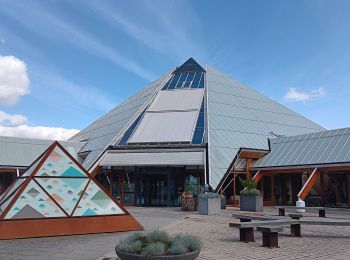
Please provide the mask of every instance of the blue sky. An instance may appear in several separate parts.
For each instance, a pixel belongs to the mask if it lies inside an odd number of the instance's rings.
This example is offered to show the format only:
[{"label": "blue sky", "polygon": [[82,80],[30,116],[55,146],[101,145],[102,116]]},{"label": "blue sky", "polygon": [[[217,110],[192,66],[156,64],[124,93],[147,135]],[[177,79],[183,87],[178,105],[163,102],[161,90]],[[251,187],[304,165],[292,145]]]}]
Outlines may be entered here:
[{"label": "blue sky", "polygon": [[[202,65],[209,64],[227,74],[328,128],[349,127],[350,123],[349,109],[350,79],[350,1],[327,1],[171,1],[16,1],[0,0],[0,133],[4,135],[33,136],[47,138],[62,138],[72,134],[65,129],[81,129],[172,67],[180,65],[190,57],[194,57]],[[5,77],[1,72],[11,70]],[[22,78],[21,83],[13,79]],[[54,134],[59,130],[61,135]]]}]

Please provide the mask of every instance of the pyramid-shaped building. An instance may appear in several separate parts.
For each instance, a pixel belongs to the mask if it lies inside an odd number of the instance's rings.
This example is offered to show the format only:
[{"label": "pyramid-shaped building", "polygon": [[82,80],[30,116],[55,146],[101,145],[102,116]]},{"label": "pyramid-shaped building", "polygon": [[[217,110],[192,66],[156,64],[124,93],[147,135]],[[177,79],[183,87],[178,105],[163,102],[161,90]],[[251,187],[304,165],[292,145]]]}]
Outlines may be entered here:
[{"label": "pyramid-shaped building", "polygon": [[240,163],[238,154],[245,148],[258,151],[269,149],[268,138],[279,136],[289,136],[316,132],[324,130],[321,126],[256,91],[208,66],[204,68],[191,58],[182,65],[170,71],[122,103],[73,137],[70,141],[83,141],[87,143],[79,153],[84,167],[95,174],[102,184],[111,189],[115,197],[119,197],[124,204],[149,205],[178,205],[179,194],[190,187],[208,184],[212,190],[218,191],[223,186],[224,182],[234,166]]},{"label": "pyramid-shaped building", "polygon": [[78,234],[135,230],[139,230],[143,227],[121,206],[105,192],[103,187],[56,141],[48,148],[0,198],[0,239]]}]

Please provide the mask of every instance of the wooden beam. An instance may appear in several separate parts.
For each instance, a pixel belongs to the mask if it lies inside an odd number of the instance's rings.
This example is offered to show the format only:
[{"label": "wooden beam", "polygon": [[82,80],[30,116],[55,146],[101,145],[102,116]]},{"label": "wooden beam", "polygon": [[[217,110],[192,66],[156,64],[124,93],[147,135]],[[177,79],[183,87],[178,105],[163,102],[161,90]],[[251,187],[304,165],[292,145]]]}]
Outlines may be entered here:
[{"label": "wooden beam", "polygon": [[245,158],[258,159],[264,156],[265,154],[266,156],[266,152],[252,151],[241,151],[239,155],[240,158]]},{"label": "wooden beam", "polygon": [[101,170],[101,166],[97,166],[91,173],[90,175],[93,177],[94,177],[98,174],[99,174]]},{"label": "wooden beam", "polygon": [[246,160],[246,179],[250,179],[251,178],[251,174],[250,170],[253,163],[253,159],[249,158],[247,159]]},{"label": "wooden beam", "polygon": [[[343,172],[350,171],[350,166],[338,165],[322,165],[320,166],[295,166],[270,168],[264,168],[260,169],[260,171],[264,171],[265,173],[272,174],[295,173],[300,173],[311,172],[314,170],[313,169],[317,168],[323,172]],[[258,171],[259,169],[251,169],[254,171]]]},{"label": "wooden beam", "polygon": [[254,180],[257,185],[258,183],[261,179],[263,176],[263,172],[261,171],[259,171],[254,175],[253,180]]},{"label": "wooden beam", "polygon": [[323,206],[325,201],[325,187],[324,176],[322,173],[320,176],[320,194],[321,202],[321,206]]},{"label": "wooden beam", "polygon": [[348,173],[347,178],[347,193],[348,207],[350,207],[350,176]]},{"label": "wooden beam", "polygon": [[321,172],[317,169],[319,168],[315,168],[310,176],[300,191],[297,196],[299,200],[304,200],[310,191],[318,177],[319,177],[320,173]]}]

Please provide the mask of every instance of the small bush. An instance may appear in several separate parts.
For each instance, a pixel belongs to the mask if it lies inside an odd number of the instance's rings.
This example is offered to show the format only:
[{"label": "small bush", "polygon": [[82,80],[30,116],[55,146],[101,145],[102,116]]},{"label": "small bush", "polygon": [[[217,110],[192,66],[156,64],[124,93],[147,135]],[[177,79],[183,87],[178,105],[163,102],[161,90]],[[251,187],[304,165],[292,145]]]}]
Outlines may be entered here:
[{"label": "small bush", "polygon": [[168,247],[171,243],[171,239],[167,232],[163,231],[161,231],[157,230],[150,233],[146,235],[147,241],[151,242],[161,242],[167,245]]},{"label": "small bush", "polygon": [[128,237],[122,240],[117,244],[116,248],[121,251],[134,254],[141,254],[149,256],[172,255],[178,255],[200,250],[201,245],[201,241],[197,237],[189,235],[182,235],[170,236],[167,232],[163,231],[154,231],[149,233],[134,233]]},{"label": "small bush", "polygon": [[248,189],[240,191],[240,194],[243,195],[253,195],[255,196],[260,195],[260,191],[257,189],[256,188],[252,189],[248,190]]},{"label": "small bush", "polygon": [[143,251],[143,255],[144,254],[148,256],[158,256],[165,255],[166,249],[166,245],[164,243],[160,242],[154,242],[156,243],[151,243],[146,246]]},{"label": "small bush", "polygon": [[142,242],[140,241],[136,241],[130,242],[126,240],[118,244],[118,246],[117,246],[119,250],[130,253],[139,254],[142,252]]},{"label": "small bush", "polygon": [[200,250],[201,246],[201,241],[197,237],[190,235],[178,235],[175,237],[175,241],[177,241],[185,246],[188,252],[192,252],[198,250]]},{"label": "small bush", "polygon": [[186,249],[185,245],[184,245],[180,242],[175,242],[175,244],[174,242],[170,248],[169,248],[168,252],[172,255],[178,255],[187,253],[187,249]]},{"label": "small bush", "polygon": [[220,195],[216,193],[203,193],[198,196],[201,198],[207,199],[216,198],[221,198],[221,195]]}]

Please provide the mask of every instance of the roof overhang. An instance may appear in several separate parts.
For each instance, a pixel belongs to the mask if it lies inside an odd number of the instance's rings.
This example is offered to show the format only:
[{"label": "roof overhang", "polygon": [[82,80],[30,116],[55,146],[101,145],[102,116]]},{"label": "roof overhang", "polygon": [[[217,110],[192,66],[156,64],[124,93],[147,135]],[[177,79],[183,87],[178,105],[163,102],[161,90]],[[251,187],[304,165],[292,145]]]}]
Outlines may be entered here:
[{"label": "roof overhang", "polygon": [[205,165],[205,148],[195,148],[193,149],[149,149],[145,150],[141,149],[137,150],[108,150],[101,159],[98,166],[169,166],[192,165]]},{"label": "roof overhang", "polygon": [[306,172],[311,170],[317,168],[323,171],[329,172],[342,171],[350,171],[350,162],[342,162],[340,163],[329,163],[321,164],[299,165],[287,165],[283,166],[267,167],[254,167],[250,169],[253,171],[260,171],[274,173],[296,172]]},{"label": "roof overhang", "polygon": [[260,149],[246,148],[241,148],[239,151],[238,156],[239,158],[254,159],[259,159],[261,158],[270,152],[269,150]]}]

